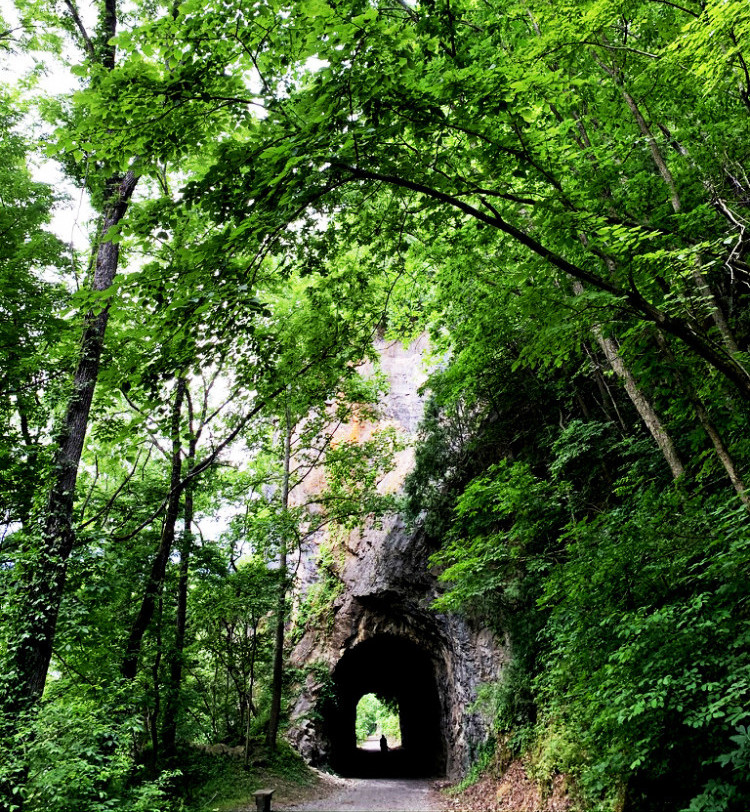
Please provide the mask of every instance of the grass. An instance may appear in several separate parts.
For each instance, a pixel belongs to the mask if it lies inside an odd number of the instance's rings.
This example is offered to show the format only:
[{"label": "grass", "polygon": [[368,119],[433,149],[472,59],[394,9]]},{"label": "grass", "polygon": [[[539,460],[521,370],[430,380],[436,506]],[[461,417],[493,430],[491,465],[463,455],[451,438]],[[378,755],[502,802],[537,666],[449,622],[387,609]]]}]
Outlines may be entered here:
[{"label": "grass", "polygon": [[264,747],[259,746],[254,749],[249,768],[245,769],[242,757],[231,752],[218,754],[210,753],[193,748],[185,751],[181,766],[183,776],[182,787],[185,812],[234,812],[241,809],[254,809],[253,791],[262,788],[274,788],[278,795],[292,795],[306,787],[314,786],[318,779],[296,752],[283,742],[273,754]]}]

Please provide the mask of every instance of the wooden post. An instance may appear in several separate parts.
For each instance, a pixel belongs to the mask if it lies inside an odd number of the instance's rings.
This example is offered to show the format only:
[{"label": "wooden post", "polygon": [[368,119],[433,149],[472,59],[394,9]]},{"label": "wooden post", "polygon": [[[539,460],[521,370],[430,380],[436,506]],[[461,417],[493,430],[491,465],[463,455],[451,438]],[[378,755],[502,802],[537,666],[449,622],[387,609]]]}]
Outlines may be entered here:
[{"label": "wooden post", "polygon": [[255,799],[257,812],[271,812],[271,800],[274,790],[272,789],[261,789],[254,792],[253,795]]}]

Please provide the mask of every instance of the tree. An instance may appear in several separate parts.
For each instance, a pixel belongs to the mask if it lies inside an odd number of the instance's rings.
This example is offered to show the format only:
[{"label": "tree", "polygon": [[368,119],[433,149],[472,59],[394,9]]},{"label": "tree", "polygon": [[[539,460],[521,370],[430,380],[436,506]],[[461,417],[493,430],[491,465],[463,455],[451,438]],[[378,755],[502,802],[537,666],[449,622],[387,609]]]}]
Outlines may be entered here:
[{"label": "tree", "polygon": [[[105,0],[97,27],[89,30],[74,2],[62,15],[24,2],[23,21],[47,29],[35,42],[74,39],[82,55],[80,92],[56,106],[58,155],[101,212],[89,285],[71,299],[74,316],[60,317],[69,293],[39,280],[63,253],[41,230],[52,198],[27,179],[18,140],[7,139],[0,192],[9,196],[7,258],[0,257],[0,308],[14,317],[3,328],[2,406],[5,518],[2,579],[16,600],[6,651],[10,715],[38,705],[53,655],[69,685],[115,684],[119,670],[129,679],[127,707],[144,709],[153,748],[173,758],[190,724],[220,736],[219,709],[239,709],[248,754],[253,703],[275,679],[264,671],[259,684],[234,660],[233,645],[266,668],[270,630],[254,616],[191,631],[191,583],[202,566],[228,584],[240,566],[217,539],[192,537],[212,502],[241,506],[252,541],[272,539],[265,561],[286,570],[285,552],[326,523],[355,524],[377,508],[377,460],[387,456],[387,438],[362,449],[332,441],[330,408],[352,412],[360,382],[355,372],[377,328],[399,338],[428,329],[443,362],[429,382],[432,395],[409,499],[431,535],[453,589],[444,600],[508,631],[513,641],[515,675],[497,690],[498,717],[523,740],[559,723],[567,737],[588,731],[578,755],[592,805],[625,791],[641,800],[676,776],[687,806],[744,798],[742,781],[726,780],[723,766],[744,764],[736,732],[744,699],[740,581],[743,548],[731,526],[745,527],[730,500],[747,501],[748,319],[747,247],[748,17],[743,4],[533,0],[508,4],[365,2],[135,3],[122,26],[115,0]],[[269,742],[275,742],[281,695],[288,581],[282,577],[276,597],[277,665]],[[674,663],[702,662],[704,691],[638,642],[674,640]],[[305,504],[294,503],[302,474],[325,459],[329,488]],[[195,412],[201,384],[214,376],[228,396]],[[196,721],[183,713],[199,683],[212,698]],[[675,720],[704,736],[676,735],[660,751],[660,735]],[[709,635],[727,627],[727,657],[711,654]],[[50,491],[46,508],[34,503],[37,479]],[[224,471],[240,447],[247,471]],[[117,628],[105,630],[105,607],[116,608]],[[46,714],[59,710],[62,694],[54,690]],[[97,630],[86,661],[85,628]],[[684,634],[679,617],[700,628]],[[61,430],[47,437],[52,414]],[[634,732],[615,729],[620,715]]]},{"label": "tree", "polygon": [[[14,715],[32,707],[42,694],[51,657],[56,624],[64,587],[66,565],[74,545],[73,512],[77,477],[109,313],[109,305],[93,305],[85,315],[80,354],[64,416],[57,437],[49,499],[38,549],[28,546],[25,560],[19,561],[19,626],[12,656],[14,690],[5,697],[5,711]],[[112,284],[118,267],[119,245],[113,240],[115,231],[125,215],[138,178],[133,168],[104,178],[98,190],[102,208],[102,217],[90,289],[95,295],[107,293]],[[116,52],[111,40],[116,34],[117,14],[115,4],[107,4],[102,19],[101,43],[96,46],[81,27],[81,33],[93,68],[108,72],[115,68]],[[73,11],[76,24],[80,26],[80,21]]]},{"label": "tree", "polygon": [[[714,160],[684,166],[699,193],[690,211],[645,202],[664,200],[657,190],[666,177],[654,148],[644,156],[629,153],[627,166],[620,168],[618,155],[639,131],[639,119],[621,94],[622,106],[613,105],[608,87],[600,90],[600,52],[630,55],[629,64],[654,56],[605,39],[620,34],[603,11],[586,24],[604,39],[578,57],[565,51],[568,23],[547,31],[522,9],[516,17],[492,8],[406,9],[400,6],[364,10],[354,4],[347,14],[320,3],[315,14],[291,14],[271,32],[296,44],[297,51],[262,53],[262,93],[231,100],[238,116],[250,105],[262,103],[268,112],[244,142],[225,145],[222,160],[194,190],[208,210],[225,212],[228,199],[241,230],[270,228],[268,218],[290,221],[308,208],[356,205],[374,189],[391,189],[395,196],[420,200],[435,214],[428,225],[470,223],[495,229],[503,236],[500,263],[519,248],[533,268],[569,277],[600,292],[613,313],[620,311],[657,326],[730,381],[747,397],[750,382],[736,354],[721,347],[694,315],[702,307],[719,316],[713,292],[686,288],[666,270],[670,262],[693,269],[707,252],[691,222],[702,217],[712,235],[710,252],[728,255],[721,243],[736,227],[708,207],[703,179],[724,171]],[[690,30],[674,10],[644,5],[631,12],[684,31],[684,47],[693,47]],[[622,205],[610,189],[617,175],[637,178],[649,191]],[[599,113],[617,121],[611,141],[591,142]],[[684,99],[667,86],[658,101],[673,114]],[[681,81],[669,62],[671,38],[660,40],[671,83]],[[312,55],[324,63],[311,74],[301,67]],[[687,102],[678,110],[685,124],[695,108]],[[676,214],[684,229],[668,227],[663,218]],[[538,54],[538,68],[530,74],[525,58]],[[487,106],[489,96],[502,100],[494,109]],[[510,44],[524,42],[524,58]],[[589,159],[583,174],[577,158]],[[260,6],[255,13],[261,18],[270,10]],[[274,96],[275,87],[289,87],[282,95]],[[678,161],[689,148],[681,141]],[[535,235],[544,226],[547,243]],[[301,183],[302,178],[317,178],[316,184]],[[298,66],[290,77],[287,65]]]},{"label": "tree", "polygon": [[47,229],[54,200],[53,190],[46,185],[32,180],[27,164],[30,143],[16,129],[22,109],[5,88],[0,98],[1,151],[0,194],[3,204],[0,214],[0,232],[3,236],[0,258],[0,309],[3,315],[0,331],[0,382],[2,441],[0,482],[2,521],[6,528],[19,522],[29,529],[36,483],[43,466],[43,427],[49,415],[50,407],[39,394],[51,386],[62,365],[64,324],[55,314],[68,298],[60,286],[44,279],[67,262],[63,246]]}]

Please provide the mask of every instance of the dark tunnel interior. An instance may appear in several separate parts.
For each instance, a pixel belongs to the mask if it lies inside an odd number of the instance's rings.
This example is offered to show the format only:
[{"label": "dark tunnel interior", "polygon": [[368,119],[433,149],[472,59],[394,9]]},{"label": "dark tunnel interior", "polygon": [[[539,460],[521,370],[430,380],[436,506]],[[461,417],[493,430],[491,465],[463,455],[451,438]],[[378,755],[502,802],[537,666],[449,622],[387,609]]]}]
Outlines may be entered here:
[{"label": "dark tunnel interior", "polygon": [[[328,704],[325,713],[325,727],[331,747],[331,767],[342,775],[353,777],[421,777],[443,775],[446,767],[446,752],[442,729],[440,704],[434,663],[426,651],[411,641],[392,635],[382,635],[362,642],[347,652],[339,662],[334,672],[335,696]],[[385,753],[365,751],[357,748],[355,731],[356,707],[360,698],[369,692],[386,699],[395,699],[399,708],[402,745]]]}]

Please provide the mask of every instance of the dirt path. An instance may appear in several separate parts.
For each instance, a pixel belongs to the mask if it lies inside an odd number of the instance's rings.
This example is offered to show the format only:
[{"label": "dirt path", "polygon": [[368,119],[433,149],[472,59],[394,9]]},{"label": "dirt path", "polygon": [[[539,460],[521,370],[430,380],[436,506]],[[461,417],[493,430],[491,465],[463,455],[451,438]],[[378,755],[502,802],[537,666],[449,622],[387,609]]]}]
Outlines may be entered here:
[{"label": "dirt path", "polygon": [[326,797],[292,806],[278,806],[278,812],[442,812],[448,808],[447,802],[434,787],[434,781],[427,779],[338,779],[337,784]]}]

